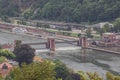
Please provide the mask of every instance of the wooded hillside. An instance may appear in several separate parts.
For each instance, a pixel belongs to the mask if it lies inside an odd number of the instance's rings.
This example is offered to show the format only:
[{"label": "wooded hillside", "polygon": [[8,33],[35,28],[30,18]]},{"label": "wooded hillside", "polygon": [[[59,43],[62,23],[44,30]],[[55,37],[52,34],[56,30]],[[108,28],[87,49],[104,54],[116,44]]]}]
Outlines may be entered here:
[{"label": "wooded hillside", "polygon": [[4,15],[12,17],[19,16],[23,16],[27,19],[39,19],[60,21],[71,22],[78,22],[76,23],[85,22],[93,22],[106,21],[110,21],[115,19],[119,17],[120,17],[120,0],[0,0],[0,17],[2,17]]}]

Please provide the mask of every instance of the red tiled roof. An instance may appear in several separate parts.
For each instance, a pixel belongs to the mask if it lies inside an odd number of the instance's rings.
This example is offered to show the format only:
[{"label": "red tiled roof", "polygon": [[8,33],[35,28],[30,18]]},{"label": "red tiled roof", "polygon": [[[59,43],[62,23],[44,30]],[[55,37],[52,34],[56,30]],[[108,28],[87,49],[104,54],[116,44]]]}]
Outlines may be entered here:
[{"label": "red tiled roof", "polygon": [[4,64],[9,68],[13,68],[13,66],[7,62],[2,62],[4,63],[0,64],[0,70],[1,70]]},{"label": "red tiled roof", "polygon": [[35,56],[33,59],[34,61],[43,62],[42,58],[38,57],[40,56]]},{"label": "red tiled roof", "polygon": [[[0,64],[0,73],[3,77],[7,75],[7,73],[8,75],[11,70],[12,70],[13,66],[7,62],[2,62],[4,63]],[[7,68],[6,70],[4,69],[3,68],[4,65],[8,67]]]}]

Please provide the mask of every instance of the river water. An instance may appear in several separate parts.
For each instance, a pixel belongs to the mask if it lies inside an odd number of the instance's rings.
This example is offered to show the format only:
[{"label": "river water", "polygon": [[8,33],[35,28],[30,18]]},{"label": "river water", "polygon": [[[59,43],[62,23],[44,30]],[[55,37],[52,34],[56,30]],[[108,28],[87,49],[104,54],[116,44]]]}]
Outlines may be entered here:
[{"label": "river water", "polygon": [[[56,47],[57,50],[56,50],[55,54],[50,54],[47,52],[37,52],[37,54],[41,56],[43,58],[51,59],[56,60],[56,59],[60,60],[64,63],[70,68],[76,71],[77,71],[81,70],[79,71],[90,72],[98,72],[101,76],[105,75],[106,72],[109,71],[115,74],[120,75],[120,55],[113,54],[102,52],[90,50],[82,50],[77,47],[70,44],[60,43],[62,44],[57,44]],[[30,36],[22,35],[18,35],[6,33],[0,32],[0,44],[11,43],[13,43],[15,39],[16,40],[22,40],[23,43],[36,42],[46,42],[46,40],[32,37]],[[32,46],[32,47],[37,48],[41,48],[41,49],[45,47],[44,45],[40,45],[36,46]]]}]

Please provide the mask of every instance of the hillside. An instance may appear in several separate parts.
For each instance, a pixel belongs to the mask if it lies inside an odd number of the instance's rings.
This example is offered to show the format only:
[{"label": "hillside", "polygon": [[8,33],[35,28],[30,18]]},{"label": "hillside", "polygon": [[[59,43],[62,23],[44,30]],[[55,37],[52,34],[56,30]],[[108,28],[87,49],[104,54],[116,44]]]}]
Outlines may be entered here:
[{"label": "hillside", "polygon": [[115,19],[119,17],[120,17],[120,0],[0,0],[0,17],[2,17],[4,15],[12,17],[20,16],[24,16],[27,19],[36,19],[53,20],[57,21],[74,22],[78,22],[76,23],[85,22],[93,22],[106,21],[110,21]]}]

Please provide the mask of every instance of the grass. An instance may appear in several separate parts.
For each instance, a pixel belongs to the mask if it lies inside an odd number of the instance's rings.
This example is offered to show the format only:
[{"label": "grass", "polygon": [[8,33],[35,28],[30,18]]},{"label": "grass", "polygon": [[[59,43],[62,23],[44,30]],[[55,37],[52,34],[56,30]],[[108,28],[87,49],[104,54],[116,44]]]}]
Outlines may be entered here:
[{"label": "grass", "polygon": [[101,36],[99,35],[93,35],[93,39],[101,39]]}]

